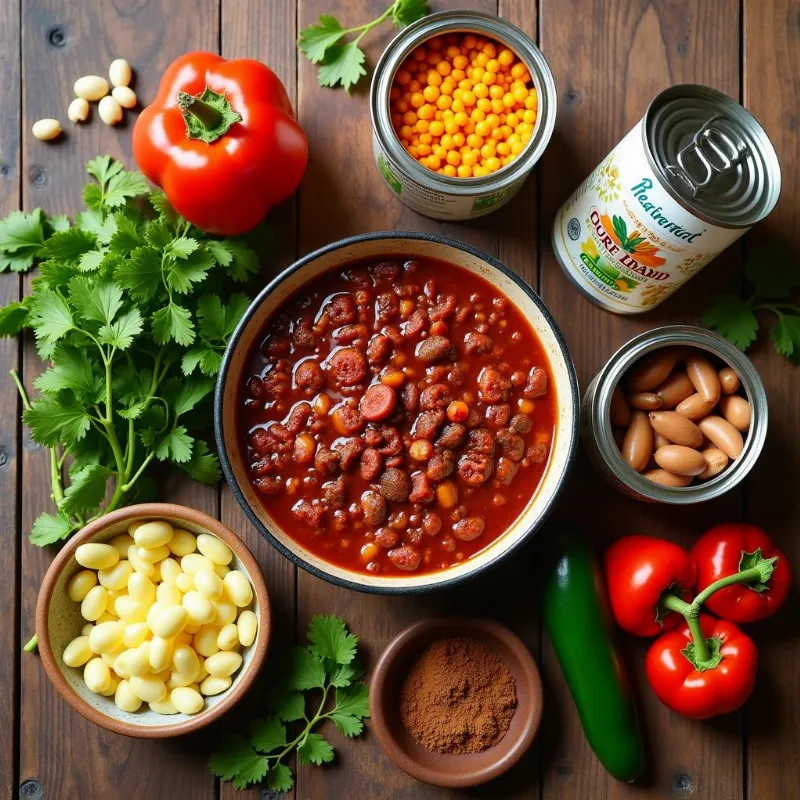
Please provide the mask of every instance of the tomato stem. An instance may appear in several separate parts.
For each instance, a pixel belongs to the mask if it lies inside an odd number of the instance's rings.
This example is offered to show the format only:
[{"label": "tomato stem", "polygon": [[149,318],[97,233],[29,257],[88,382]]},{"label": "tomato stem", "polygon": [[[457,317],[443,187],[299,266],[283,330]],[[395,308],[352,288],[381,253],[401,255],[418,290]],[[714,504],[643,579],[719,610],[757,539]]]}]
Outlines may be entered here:
[{"label": "tomato stem", "polygon": [[663,607],[681,614],[685,619],[692,635],[696,660],[701,663],[709,661],[711,654],[699,622],[700,605],[690,604],[674,595],[665,594],[660,602]]},{"label": "tomato stem", "polygon": [[222,120],[222,114],[212,106],[199,98],[185,92],[178,92],[178,105],[183,112],[188,112],[198,119],[206,128],[212,129],[217,127]]},{"label": "tomato stem", "polygon": [[188,138],[195,139],[211,144],[226,134],[233,125],[242,121],[242,116],[232,108],[231,104],[224,94],[216,93],[207,86],[200,95],[195,96],[183,91],[177,93],[177,104],[185,121]]}]

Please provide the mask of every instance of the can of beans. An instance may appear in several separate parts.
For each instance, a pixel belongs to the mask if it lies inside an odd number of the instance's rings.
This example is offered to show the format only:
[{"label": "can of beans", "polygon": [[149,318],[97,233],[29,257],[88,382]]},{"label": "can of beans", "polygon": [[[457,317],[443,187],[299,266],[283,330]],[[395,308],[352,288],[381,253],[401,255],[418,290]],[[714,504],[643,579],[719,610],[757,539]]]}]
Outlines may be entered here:
[{"label": "can of beans", "polygon": [[[370,92],[374,160],[388,187],[409,207],[426,216],[443,220],[465,220],[483,216],[508,202],[520,189],[549,142],[554,127],[557,103],[555,81],[545,58],[526,33],[502,18],[465,10],[432,14],[408,26],[388,45],[376,66]],[[415,76],[431,75],[430,84],[423,85]],[[488,53],[462,44],[468,36],[467,45],[482,44]],[[474,92],[457,84],[472,80]],[[491,55],[495,51],[503,56],[502,63]]]},{"label": "can of beans", "polygon": [[[584,447],[596,467],[610,484],[623,493],[642,501],[679,505],[701,502],[720,496],[738,484],[750,471],[761,452],[767,432],[768,406],[764,386],[752,362],[729,341],[706,329],[690,326],[665,326],[642,334],[625,343],[606,363],[587,388],[582,401],[581,436]],[[715,477],[683,487],[665,486],[654,482],[632,468],[623,457],[620,444],[612,425],[612,397],[635,363],[665,348],[676,348],[687,353],[697,351],[732,369],[739,380],[737,389],[750,405],[749,428],[743,436],[743,445],[737,457]]]},{"label": "can of beans", "polygon": [[678,85],[661,92],[650,104],[644,116],[563,205],[555,217],[552,240],[557,259],[571,282],[596,305],[620,314],[642,313],[661,303],[716,256],[772,211],[779,197],[782,177],[775,149],[760,124],[741,105],[719,91],[701,85]]}]

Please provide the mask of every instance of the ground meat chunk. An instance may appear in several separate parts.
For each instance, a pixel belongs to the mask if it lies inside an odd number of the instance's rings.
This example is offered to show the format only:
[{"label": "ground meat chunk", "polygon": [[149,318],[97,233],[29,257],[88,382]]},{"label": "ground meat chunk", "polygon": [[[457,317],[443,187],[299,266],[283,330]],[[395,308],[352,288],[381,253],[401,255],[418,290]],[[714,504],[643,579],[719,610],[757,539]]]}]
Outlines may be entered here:
[{"label": "ground meat chunk", "polygon": [[505,403],[487,406],[485,415],[488,422],[495,427],[503,427],[508,425],[511,415],[511,409],[510,405]]},{"label": "ground meat chunk", "polygon": [[417,569],[421,561],[421,554],[415,547],[408,545],[403,546],[393,549],[388,552],[388,557],[396,567],[408,571],[413,571]]},{"label": "ground meat chunk", "polygon": [[463,518],[453,526],[453,533],[459,539],[465,541],[471,541],[479,537],[483,532],[485,528],[485,521],[483,517],[477,516]]},{"label": "ground meat chunk", "polygon": [[295,369],[294,376],[296,386],[307,394],[314,394],[320,391],[323,387],[325,383],[325,376],[323,370],[317,362],[312,360],[307,360],[300,363]]},{"label": "ground meat chunk", "polygon": [[400,395],[401,404],[406,412],[415,413],[419,405],[420,391],[416,384],[409,382],[404,385]]},{"label": "ground meat chunk", "polygon": [[387,509],[387,503],[383,496],[379,493],[373,490],[365,490],[361,496],[361,505],[363,510],[364,520],[368,525],[376,526],[381,524],[386,517]]},{"label": "ground meat chunk", "polygon": [[389,357],[392,347],[390,340],[385,334],[375,334],[369,341],[367,348],[367,355],[369,363],[374,366],[382,365]]},{"label": "ground meat chunk", "polygon": [[482,454],[490,456],[494,454],[495,448],[495,437],[493,433],[485,428],[478,428],[469,432],[467,444],[467,449]]},{"label": "ground meat chunk", "polygon": [[428,314],[431,321],[446,320],[455,313],[457,302],[455,295],[449,294],[443,297],[434,305],[429,309]]},{"label": "ground meat chunk", "polygon": [[458,473],[460,478],[469,485],[475,486],[479,486],[485,483],[491,476],[493,468],[493,461],[491,457],[487,455],[475,452],[468,452],[458,461]]},{"label": "ground meat chunk", "polygon": [[324,445],[320,445],[317,450],[314,461],[315,467],[318,472],[324,476],[333,476],[340,470],[340,457],[338,453],[330,449]]},{"label": "ground meat chunk", "polygon": [[278,494],[281,490],[283,485],[281,479],[276,476],[267,476],[263,477],[260,477],[253,481],[253,485],[259,493],[265,496],[270,496]]},{"label": "ground meat chunk", "polygon": [[386,527],[382,527],[375,532],[374,539],[375,543],[380,547],[389,549],[395,546],[399,540],[399,534],[393,529]]},{"label": "ground meat chunk", "polygon": [[457,423],[451,423],[446,426],[436,442],[437,447],[454,449],[462,445],[466,437],[467,429],[463,424]]},{"label": "ground meat chunk", "polygon": [[302,430],[312,413],[312,408],[307,402],[300,402],[294,406],[286,420],[285,427],[291,434],[295,435]]},{"label": "ground meat chunk", "polygon": [[429,478],[422,471],[416,471],[411,476],[411,493],[409,497],[409,502],[426,504],[432,502],[434,498],[434,489]]},{"label": "ground meat chunk", "polygon": [[530,371],[523,392],[524,396],[529,399],[533,399],[545,395],[548,387],[548,377],[546,371],[540,367],[533,367]]},{"label": "ground meat chunk", "polygon": [[395,502],[407,502],[411,490],[411,480],[407,472],[403,470],[395,468],[388,468],[382,474],[380,480],[381,493],[388,501]]},{"label": "ground meat chunk", "polygon": [[516,463],[505,457],[501,456],[497,461],[495,469],[495,476],[498,482],[502,485],[509,485],[515,476],[518,470],[518,466]]},{"label": "ground meat chunk", "polygon": [[246,383],[246,390],[249,397],[255,400],[263,401],[267,399],[267,395],[263,381],[260,376],[251,376]]},{"label": "ground meat chunk", "polygon": [[313,347],[316,340],[316,336],[313,330],[313,322],[310,316],[304,316],[295,323],[292,330],[292,338],[295,345],[301,347]]},{"label": "ground meat chunk", "polygon": [[387,322],[399,313],[399,300],[396,294],[389,292],[379,293],[376,299],[376,308],[375,312],[377,321],[381,323]]},{"label": "ground meat chunk", "polygon": [[470,331],[465,335],[464,343],[467,354],[472,355],[483,355],[491,352],[494,345],[493,340],[486,334]]},{"label": "ground meat chunk", "polygon": [[338,328],[333,332],[333,336],[337,343],[346,344],[362,342],[366,341],[368,334],[365,324],[349,324]]},{"label": "ground meat chunk", "polygon": [[289,355],[291,348],[291,342],[286,338],[282,336],[271,336],[264,346],[263,351],[268,358],[276,358],[285,357]]},{"label": "ground meat chunk", "polygon": [[321,502],[303,499],[296,503],[292,510],[298,520],[314,529],[319,529],[324,526],[325,508]]},{"label": "ground meat chunk", "polygon": [[367,447],[361,455],[360,464],[360,474],[363,479],[367,481],[372,481],[376,479],[382,468],[382,456],[374,447]]},{"label": "ground meat chunk", "polygon": [[376,281],[394,281],[400,273],[400,266],[397,262],[389,261],[385,261],[369,266],[369,271]]},{"label": "ground meat chunk", "polygon": [[549,450],[548,446],[543,443],[536,443],[528,447],[525,457],[534,463],[543,463],[547,458]]},{"label": "ground meat chunk", "polygon": [[467,427],[471,429],[477,428],[483,424],[484,418],[478,410],[474,408],[470,408],[468,416],[466,422]]},{"label": "ground meat chunk", "polygon": [[388,325],[383,327],[381,333],[386,336],[395,347],[400,347],[404,342],[403,334],[398,326],[394,325]]},{"label": "ground meat chunk", "polygon": [[510,419],[509,428],[514,434],[527,434],[531,429],[532,423],[529,417],[524,414],[516,414]]},{"label": "ground meat chunk", "polygon": [[508,430],[504,429],[497,432],[497,442],[500,453],[515,462],[521,460],[525,451],[525,445],[524,441],[519,435],[515,434]]},{"label": "ground meat chunk", "polygon": [[492,367],[486,367],[481,373],[478,380],[479,392],[482,400],[488,403],[499,403],[507,400],[511,387],[510,383],[499,371]]},{"label": "ground meat chunk", "polygon": [[342,386],[355,386],[363,381],[367,373],[367,365],[364,355],[358,350],[351,347],[344,347],[335,351],[327,361],[327,367],[335,382]]},{"label": "ground meat chunk", "polygon": [[321,488],[324,501],[334,508],[343,508],[345,504],[345,499],[346,489],[344,476],[340,475],[336,480],[324,483]]},{"label": "ground meat chunk", "polygon": [[359,437],[353,437],[337,442],[334,446],[334,450],[339,453],[340,459],[340,467],[343,471],[347,471],[354,467],[359,458],[366,446],[364,441]]},{"label": "ground meat chunk", "polygon": [[414,439],[425,439],[433,441],[439,428],[445,419],[445,412],[439,409],[429,411],[425,411],[419,414],[414,425],[412,432]]},{"label": "ground meat chunk", "polygon": [[428,478],[434,481],[442,481],[452,473],[455,467],[455,458],[453,452],[449,450],[444,450],[440,453],[436,453],[428,460],[426,472]]},{"label": "ground meat chunk", "polygon": [[267,400],[275,400],[285,395],[290,391],[291,385],[291,376],[286,372],[275,368],[262,377],[262,383],[264,394]]},{"label": "ground meat chunk", "polygon": [[448,338],[440,335],[431,335],[417,346],[416,351],[417,357],[423,361],[431,363],[439,361],[454,361],[457,356],[456,349]]},{"label": "ground meat chunk", "polygon": [[412,337],[416,336],[424,330],[428,323],[427,313],[422,309],[418,309],[413,312],[404,325],[403,330],[406,337]]},{"label": "ground meat chunk", "polygon": [[443,409],[447,407],[452,400],[449,388],[445,383],[435,383],[427,387],[421,392],[420,399],[420,408],[424,411],[440,408]]},{"label": "ground meat chunk", "polygon": [[435,512],[428,511],[427,510],[423,516],[422,523],[423,532],[427,535],[432,537],[438,534],[442,527],[442,520],[439,514]]},{"label": "ground meat chunk", "polygon": [[338,326],[345,325],[356,322],[357,318],[357,311],[356,304],[351,294],[341,294],[333,297],[325,307],[324,311],[327,315],[333,325]]},{"label": "ground meat chunk", "polygon": [[395,456],[401,453],[403,449],[403,443],[402,436],[396,428],[390,425],[382,425],[379,429],[382,444],[377,447],[379,453],[385,456]]}]

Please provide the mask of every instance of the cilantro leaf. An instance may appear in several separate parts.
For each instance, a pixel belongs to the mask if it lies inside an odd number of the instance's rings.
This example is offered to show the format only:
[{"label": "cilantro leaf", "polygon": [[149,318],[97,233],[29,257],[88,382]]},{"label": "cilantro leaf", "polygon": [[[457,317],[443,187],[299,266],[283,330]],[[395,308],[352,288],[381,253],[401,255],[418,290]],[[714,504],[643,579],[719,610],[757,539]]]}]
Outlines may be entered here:
[{"label": "cilantro leaf", "polygon": [[32,544],[41,547],[52,544],[67,538],[78,526],[74,524],[62,514],[56,516],[45,513],[41,513],[35,521],[32,527],[29,538]]},{"label": "cilantro leaf", "polygon": [[90,426],[90,418],[86,410],[73,395],[68,394],[57,398],[47,397],[34,401],[29,409],[24,412],[23,420],[30,428],[34,441],[48,447],[54,447],[60,442],[68,446],[78,441],[85,436]]},{"label": "cilantro leaf", "polygon": [[65,492],[64,497],[58,508],[64,513],[70,515],[86,511],[93,511],[97,509],[104,498],[107,481],[112,473],[110,469],[100,464],[93,464],[71,474],[71,481]]},{"label": "cilantro leaf", "polygon": [[341,714],[349,714],[361,718],[370,716],[369,701],[369,687],[360,681],[347,687],[336,690],[336,704],[335,711]]},{"label": "cilantro leaf", "polygon": [[329,716],[339,732],[348,737],[352,737],[360,735],[363,731],[363,724],[362,720],[352,714],[335,711]]},{"label": "cilantro leaf", "polygon": [[161,257],[156,248],[145,246],[137,248],[131,252],[130,258],[122,263],[115,271],[115,278],[122,287],[127,289],[135,299],[144,301],[151,299],[162,286],[162,274]]},{"label": "cilantro leaf", "polygon": [[715,297],[703,316],[702,321],[704,325],[716,331],[730,340],[742,350],[746,350],[757,338],[759,324],[748,302],[734,295],[726,294]]},{"label": "cilantro leaf", "polygon": [[197,307],[198,329],[203,336],[211,341],[225,341],[227,329],[226,322],[226,311],[220,298],[216,295],[204,295],[199,298]]},{"label": "cilantro leaf", "polygon": [[209,761],[209,768],[213,774],[225,780],[233,780],[236,787],[243,790],[251,783],[255,783],[263,779],[267,773],[269,763],[267,758],[255,752],[248,741],[243,736],[234,735],[227,738],[222,744],[219,750],[213,753]]},{"label": "cilantro leaf", "polygon": [[114,160],[108,155],[100,155],[87,162],[86,166],[86,170],[101,186],[105,186],[112,177],[120,173],[124,168],[122,163]]},{"label": "cilantro leaf", "polygon": [[193,445],[191,458],[187,461],[176,464],[199,483],[213,485],[221,479],[221,469],[217,455],[210,452],[207,443],[201,439],[196,439]]},{"label": "cilantro leaf", "polygon": [[215,261],[204,249],[197,249],[191,253],[169,261],[167,279],[170,288],[179,293],[184,294],[192,291],[194,284],[204,280],[208,271],[213,268]]},{"label": "cilantro leaf", "polygon": [[73,306],[84,320],[99,322],[109,326],[118,312],[123,306],[123,293],[121,287],[110,281],[105,281],[98,283],[86,277],[78,276],[70,280],[69,287],[69,298]]},{"label": "cilantro leaf", "polygon": [[298,42],[299,48],[310,61],[316,64],[323,60],[329,48],[337,42],[344,34],[344,29],[336,18],[328,14],[324,14],[319,17],[318,24],[312,24],[301,30]]},{"label": "cilantro leaf", "polygon": [[99,329],[97,337],[102,344],[107,344],[122,350],[128,349],[132,343],[133,339],[143,331],[143,322],[139,309],[135,308],[109,325],[104,325]]},{"label": "cilantro leaf", "polygon": [[276,715],[282,720],[287,722],[302,719],[305,713],[305,700],[303,694],[298,692],[294,692],[283,695],[274,709]]},{"label": "cilantro leaf", "polygon": [[180,464],[190,460],[192,453],[193,438],[187,434],[187,429],[183,426],[177,426],[161,439],[155,448],[155,454],[157,459],[162,461],[169,460]]},{"label": "cilantro leaf", "polygon": [[189,310],[172,302],[166,306],[153,313],[153,335],[156,342],[162,345],[171,339],[182,345],[189,345],[194,341],[195,337],[194,327]]},{"label": "cilantro leaf", "polygon": [[318,765],[331,762],[334,757],[334,752],[333,748],[330,744],[322,735],[315,733],[310,733],[297,747],[298,762],[302,765],[314,764]]},{"label": "cilantro leaf", "polygon": [[400,27],[405,27],[429,14],[430,10],[427,0],[398,0],[394,4],[392,11],[392,20],[394,24]]},{"label": "cilantro leaf", "polygon": [[97,398],[99,377],[93,372],[93,362],[86,358],[84,353],[75,347],[59,346],[54,352],[52,367],[41,374],[35,379],[34,384],[39,391],[45,394],[54,394],[66,390],[74,391],[78,396],[85,396],[89,403],[95,402]]},{"label": "cilantro leaf", "polygon": [[275,716],[264,719],[255,720],[250,727],[250,741],[254,749],[262,753],[267,754],[279,747],[285,746],[287,742],[285,726],[281,724],[281,719]]},{"label": "cilantro leaf", "polygon": [[123,213],[119,213],[115,216],[116,226],[116,230],[111,238],[109,245],[111,251],[123,256],[129,255],[136,248],[143,245],[144,241],[135,222],[127,217]]},{"label": "cilantro leaf", "polygon": [[332,686],[337,687],[345,687],[350,685],[355,675],[354,671],[349,665],[343,664],[338,664],[335,669],[329,672],[329,681]]},{"label": "cilantro leaf", "polygon": [[226,267],[230,265],[233,260],[234,256],[233,250],[226,240],[220,240],[210,239],[205,243],[206,247],[216,262],[221,266]]},{"label": "cilantro leaf", "polygon": [[104,252],[97,250],[90,250],[82,255],[79,260],[78,265],[79,270],[83,272],[90,272],[98,270],[105,256]]},{"label": "cilantro leaf", "polygon": [[55,233],[48,239],[41,251],[41,258],[45,260],[50,259],[77,264],[83,255],[96,248],[96,238],[93,234],[79,227],[75,227],[67,230]]},{"label": "cilantro leaf", "polygon": [[321,658],[329,659],[337,664],[345,665],[350,663],[354,658],[358,642],[357,638],[347,631],[344,621],[336,615],[325,616],[321,615],[314,615],[310,621],[308,633],[308,638],[311,643],[310,650]]},{"label": "cilantro leaf", "polygon": [[18,335],[23,328],[27,326],[30,309],[30,298],[27,298],[20,302],[12,302],[0,308],[0,336],[5,337],[12,337]]},{"label": "cilantro leaf", "polygon": [[228,269],[228,273],[233,280],[240,282],[244,282],[259,271],[259,260],[255,251],[243,242],[238,240],[227,240],[226,245],[232,254],[232,260]]},{"label": "cilantro leaf", "polygon": [[110,208],[122,207],[127,199],[150,193],[150,186],[144,176],[138,172],[120,170],[109,179],[103,200],[104,204]]},{"label": "cilantro leaf", "polygon": [[15,271],[25,271],[33,266],[34,261],[39,257],[45,242],[44,221],[44,215],[40,208],[28,213],[20,211],[13,212],[0,222],[0,272],[9,268]]},{"label": "cilantro leaf", "polygon": [[29,319],[37,338],[53,344],[68,332],[74,328],[74,320],[69,306],[64,298],[56,291],[49,289],[43,289],[37,293],[32,302]]},{"label": "cilantro leaf", "polygon": [[266,781],[268,788],[278,792],[287,792],[291,790],[294,785],[294,781],[292,773],[289,767],[281,763],[278,763],[267,772]]},{"label": "cilantro leaf", "polygon": [[323,688],[326,680],[325,669],[321,660],[307,649],[297,647],[292,649],[290,656],[290,675],[289,688],[293,690],[304,690],[316,688]]},{"label": "cilantro leaf", "polygon": [[337,85],[341,85],[347,93],[367,73],[364,67],[365,55],[356,42],[352,41],[344,45],[337,45],[329,48],[323,62],[318,71],[318,79],[320,86],[333,88]]},{"label": "cilantro leaf", "polygon": [[182,236],[171,241],[168,247],[168,251],[173,255],[181,259],[185,259],[198,249],[199,244],[196,239],[184,236]]},{"label": "cilantro leaf", "polygon": [[217,376],[222,364],[222,355],[214,349],[208,349],[203,352],[200,361],[200,371],[205,375],[211,377]]},{"label": "cilantro leaf", "polygon": [[800,316],[788,314],[780,314],[778,318],[778,323],[772,330],[772,337],[776,350],[782,355],[790,359],[796,364],[800,364]]},{"label": "cilantro leaf", "polygon": [[173,222],[177,219],[177,214],[162,190],[157,190],[150,193],[149,198],[151,204],[156,212],[161,216],[167,219],[168,221]]},{"label": "cilantro leaf", "polygon": [[175,416],[177,418],[191,410],[205,397],[214,390],[215,383],[213,380],[194,378],[181,383],[179,392],[173,404]]}]

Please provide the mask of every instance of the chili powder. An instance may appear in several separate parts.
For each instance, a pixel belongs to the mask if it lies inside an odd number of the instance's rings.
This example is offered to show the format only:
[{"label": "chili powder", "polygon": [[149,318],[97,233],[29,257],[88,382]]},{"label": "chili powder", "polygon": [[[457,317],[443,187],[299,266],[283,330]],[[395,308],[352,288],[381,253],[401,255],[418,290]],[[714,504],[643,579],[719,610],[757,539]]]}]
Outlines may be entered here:
[{"label": "chili powder", "polygon": [[447,754],[461,754],[481,752],[499,743],[507,732],[517,706],[515,680],[509,668],[490,647],[478,640],[466,637],[439,638],[430,644],[413,666],[403,684],[400,696],[400,714],[404,725],[417,742],[427,750]]}]

